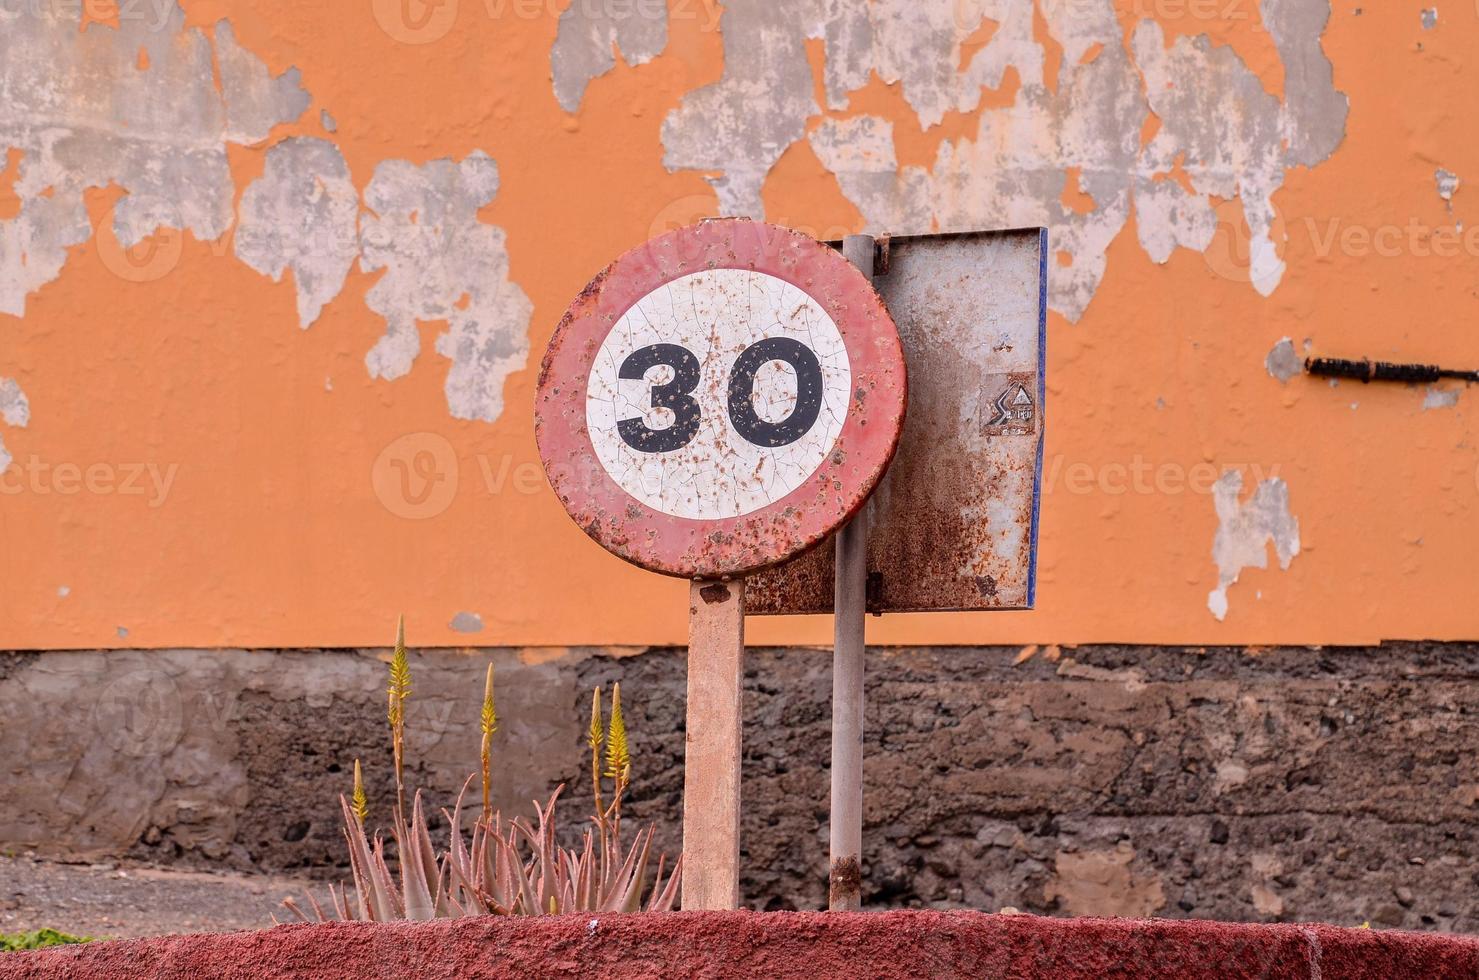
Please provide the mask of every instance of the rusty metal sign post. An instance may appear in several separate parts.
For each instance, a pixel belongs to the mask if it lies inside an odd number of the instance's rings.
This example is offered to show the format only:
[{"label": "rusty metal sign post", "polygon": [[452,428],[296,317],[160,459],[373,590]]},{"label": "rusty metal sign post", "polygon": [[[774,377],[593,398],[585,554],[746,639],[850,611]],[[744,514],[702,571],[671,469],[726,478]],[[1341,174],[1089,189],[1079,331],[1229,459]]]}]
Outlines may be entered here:
[{"label": "rusty metal sign post", "polygon": [[738,907],[742,652],[747,576],[791,559],[823,540],[859,512],[890,464],[903,426],[906,400],[905,362],[896,327],[867,277],[835,251],[795,231],[740,219],[720,219],[667,233],[621,256],[586,287],[563,316],[543,361],[536,394],[536,438],[550,484],[576,523],[603,547],[641,567],[691,579],[682,895],[685,910]]}]

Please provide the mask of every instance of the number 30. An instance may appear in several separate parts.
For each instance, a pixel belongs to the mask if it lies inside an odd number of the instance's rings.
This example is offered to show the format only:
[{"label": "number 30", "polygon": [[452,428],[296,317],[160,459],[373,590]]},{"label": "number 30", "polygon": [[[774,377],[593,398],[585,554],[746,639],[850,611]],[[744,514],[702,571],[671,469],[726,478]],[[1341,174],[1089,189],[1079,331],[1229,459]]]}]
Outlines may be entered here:
[{"label": "number 30", "polygon": [[[775,448],[797,442],[812,428],[821,410],[822,380],[821,366],[814,352],[794,339],[780,337],[761,340],[747,348],[737,359],[729,375],[727,405],[730,422],[739,435],[756,446]],[[693,394],[701,379],[698,358],[684,346],[662,342],[642,348],[627,356],[618,372],[622,380],[643,380],[650,369],[666,365],[674,370],[671,381],[651,387],[651,407],[669,409],[675,417],[672,426],[653,430],[640,417],[618,421],[618,432],[625,443],[636,451],[647,453],[667,453],[686,447],[697,434],[701,420],[701,409]],[[789,364],[795,373],[797,389],[795,406],[786,418],[772,423],[760,417],[753,407],[753,395],[757,371],[772,360]]]}]

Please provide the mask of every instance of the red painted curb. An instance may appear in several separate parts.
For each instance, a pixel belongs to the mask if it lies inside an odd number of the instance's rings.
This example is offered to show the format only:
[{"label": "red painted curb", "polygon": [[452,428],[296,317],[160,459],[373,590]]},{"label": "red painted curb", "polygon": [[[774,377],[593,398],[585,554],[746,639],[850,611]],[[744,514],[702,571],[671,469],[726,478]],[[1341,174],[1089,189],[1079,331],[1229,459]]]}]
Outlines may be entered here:
[{"label": "red painted curb", "polygon": [[929,977],[1180,978],[1471,978],[1479,976],[1479,939],[1432,934],[1348,929],[1322,925],[1244,925],[1197,921],[1045,918],[963,912],[899,911],[861,914],[722,912],[520,918],[485,917],[390,925],[355,923],[285,926],[257,932],[117,941],[0,956],[0,977],[196,978],[383,977],[452,978],[517,976],[698,977]]}]

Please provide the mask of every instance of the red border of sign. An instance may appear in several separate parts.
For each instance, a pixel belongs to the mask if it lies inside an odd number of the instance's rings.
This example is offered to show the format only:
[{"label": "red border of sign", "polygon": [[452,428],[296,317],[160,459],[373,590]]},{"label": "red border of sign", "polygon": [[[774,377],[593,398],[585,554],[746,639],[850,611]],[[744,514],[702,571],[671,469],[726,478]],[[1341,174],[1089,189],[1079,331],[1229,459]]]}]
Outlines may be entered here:
[{"label": "red border of sign", "polygon": [[[838,252],[800,233],[782,227],[743,219],[716,219],[666,233],[622,255],[583,289],[558,325],[542,363],[535,399],[535,434],[548,480],[570,515],[587,534],[614,554],[651,571],[692,578],[723,578],[743,575],[784,561],[817,544],[857,512],[882,477],[897,447],[907,402],[906,368],[897,329],[870,281]],[[660,513],[632,497],[610,478],[597,459],[586,426],[586,402],[590,365],[613,324],[638,300],[665,283],[696,271],[721,268],[750,269],[782,278],[811,296],[835,320],[848,353],[853,383],[848,415],[832,452],[817,472],[795,491],[757,511],[734,518],[699,521]]]}]

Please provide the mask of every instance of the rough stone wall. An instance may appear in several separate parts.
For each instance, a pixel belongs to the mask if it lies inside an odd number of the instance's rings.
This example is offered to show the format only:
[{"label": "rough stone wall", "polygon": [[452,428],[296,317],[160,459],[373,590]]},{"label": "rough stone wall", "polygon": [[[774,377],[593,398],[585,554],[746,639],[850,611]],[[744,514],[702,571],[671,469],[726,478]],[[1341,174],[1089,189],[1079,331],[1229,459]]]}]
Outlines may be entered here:
[{"label": "rough stone wall", "polygon": [[[872,906],[1012,906],[1041,913],[1147,915],[1251,921],[1306,920],[1479,932],[1479,683],[1479,646],[1394,643],[1375,649],[997,648],[884,648],[869,651],[864,899]],[[11,771],[0,786],[0,845],[80,858],[122,854],[173,863],[343,875],[333,793],[347,789],[353,758],[363,759],[375,811],[385,814],[391,785],[383,727],[382,650],[0,654],[0,718]],[[684,704],[683,650],[507,650],[416,654],[409,757],[417,782],[445,804],[476,763],[475,718],[485,657],[498,664],[501,719],[494,791],[507,809],[570,780],[567,828],[585,811],[583,731],[591,687],[620,681],[634,748],[635,785],[628,813],[661,824],[660,843],[671,853],[679,844]],[[744,787],[743,898],[756,908],[819,908],[824,902],[830,673],[824,650],[759,648],[748,653]]]}]

